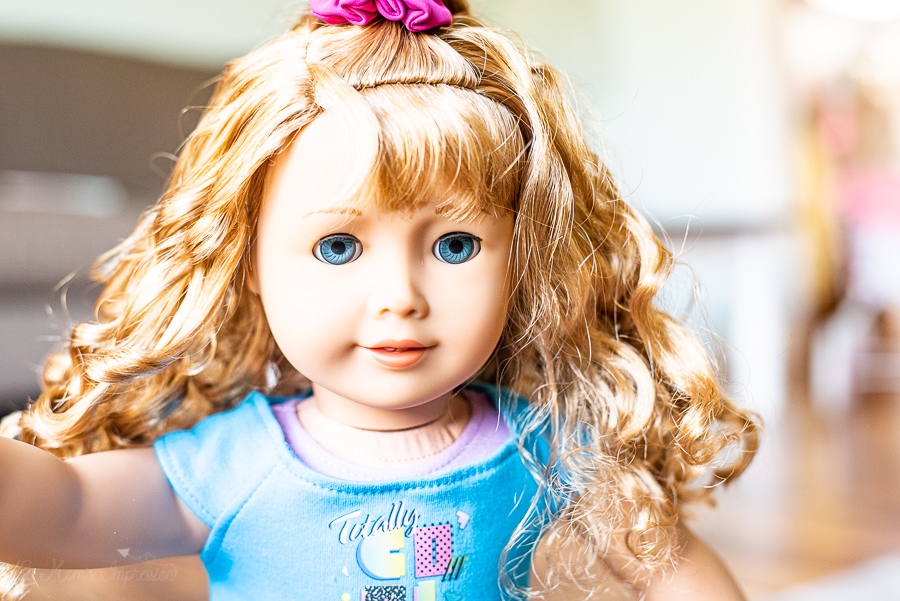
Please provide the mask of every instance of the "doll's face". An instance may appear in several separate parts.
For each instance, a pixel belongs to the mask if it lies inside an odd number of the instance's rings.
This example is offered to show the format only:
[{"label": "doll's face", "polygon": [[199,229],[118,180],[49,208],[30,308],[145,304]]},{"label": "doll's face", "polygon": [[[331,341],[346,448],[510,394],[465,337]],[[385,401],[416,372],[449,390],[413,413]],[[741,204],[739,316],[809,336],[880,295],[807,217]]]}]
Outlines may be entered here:
[{"label": "doll's face", "polygon": [[453,221],[434,210],[441,197],[410,213],[383,212],[356,202],[353,209],[341,204],[340,193],[347,178],[347,150],[354,147],[353,135],[326,112],[308,125],[276,160],[269,173],[259,219],[250,286],[259,294],[274,338],[285,356],[298,371],[313,382],[313,395],[323,412],[346,423],[368,429],[402,429],[425,423],[443,414],[453,389],[473,376],[489,358],[505,326],[508,301],[508,264],[513,228],[512,215],[496,218],[484,214],[474,221]]}]

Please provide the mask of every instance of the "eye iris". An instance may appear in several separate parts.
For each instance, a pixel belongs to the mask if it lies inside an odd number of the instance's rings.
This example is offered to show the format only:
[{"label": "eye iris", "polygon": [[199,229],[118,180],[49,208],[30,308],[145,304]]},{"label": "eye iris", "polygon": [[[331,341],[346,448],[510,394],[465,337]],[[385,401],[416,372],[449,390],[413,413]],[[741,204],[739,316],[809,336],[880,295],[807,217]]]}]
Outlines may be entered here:
[{"label": "eye iris", "polygon": [[466,234],[449,234],[440,238],[435,245],[434,252],[435,256],[444,263],[457,264],[465,262],[477,255],[480,249],[480,241],[477,237]]},{"label": "eye iris", "polygon": [[321,239],[316,245],[313,251],[314,256],[320,261],[334,265],[342,265],[353,261],[358,258],[362,251],[359,241],[355,238],[349,235],[333,235]]}]

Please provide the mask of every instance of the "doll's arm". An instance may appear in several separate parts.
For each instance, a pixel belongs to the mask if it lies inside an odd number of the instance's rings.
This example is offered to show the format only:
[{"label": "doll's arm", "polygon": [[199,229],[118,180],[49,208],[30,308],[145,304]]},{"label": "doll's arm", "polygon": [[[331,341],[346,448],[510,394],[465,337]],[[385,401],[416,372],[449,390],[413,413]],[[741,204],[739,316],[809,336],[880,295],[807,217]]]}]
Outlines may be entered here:
[{"label": "doll's arm", "polygon": [[[635,576],[625,567],[627,563],[610,556],[601,558],[587,556],[587,550],[571,544],[560,545],[550,536],[541,541],[534,555],[532,586],[540,590],[545,589],[551,581],[553,586],[536,597],[537,601],[660,601],[744,601],[744,597],[725,566],[714,552],[686,528],[681,528],[682,545],[677,567],[641,586],[630,585]],[[562,576],[552,575],[549,568],[552,557],[570,573]]]},{"label": "doll's arm", "polygon": [[184,556],[112,568],[83,570],[45,569],[33,571],[29,591],[20,601],[95,601],[99,599],[113,599],[117,601],[208,601],[209,597],[207,577],[204,567],[197,556]]},{"label": "doll's arm", "polygon": [[208,533],[208,528],[177,499],[162,471],[152,449],[133,449],[95,453],[64,461],[27,444],[0,438],[0,560],[15,564],[54,568],[85,568],[127,564],[154,558],[198,553]]},{"label": "doll's arm", "polygon": [[683,545],[679,561],[673,573],[658,578],[650,583],[645,592],[644,601],[676,601],[680,600],[703,601],[744,601],[744,597],[730,573],[719,557],[702,541],[684,527],[682,533]]}]

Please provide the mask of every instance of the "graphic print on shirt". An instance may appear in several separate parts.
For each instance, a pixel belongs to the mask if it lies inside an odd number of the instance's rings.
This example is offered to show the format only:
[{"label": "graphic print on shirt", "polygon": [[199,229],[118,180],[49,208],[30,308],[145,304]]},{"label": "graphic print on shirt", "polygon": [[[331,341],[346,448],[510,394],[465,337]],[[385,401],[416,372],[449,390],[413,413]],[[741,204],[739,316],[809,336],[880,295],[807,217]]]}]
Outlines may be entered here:
[{"label": "graphic print on shirt", "polygon": [[452,532],[450,524],[440,524],[424,527],[417,527],[414,532],[415,548],[415,570],[416,578],[420,578],[445,574],[452,558]]},{"label": "graphic print on shirt", "polygon": [[[329,523],[329,529],[336,533],[337,542],[349,551],[355,546],[355,559],[364,583],[355,593],[346,592],[340,598],[364,601],[440,601],[459,597],[452,594],[453,584],[463,573],[467,555],[458,553],[472,532],[464,532],[472,521],[472,516],[463,511],[451,510],[446,520],[424,523],[421,511],[397,500],[383,513],[368,513],[361,509],[338,516]],[[339,571],[345,576],[350,576],[348,584],[354,580],[352,567],[345,565]]]},{"label": "graphic print on shirt", "polygon": [[406,586],[366,586],[362,595],[361,601],[407,601],[406,590]]}]

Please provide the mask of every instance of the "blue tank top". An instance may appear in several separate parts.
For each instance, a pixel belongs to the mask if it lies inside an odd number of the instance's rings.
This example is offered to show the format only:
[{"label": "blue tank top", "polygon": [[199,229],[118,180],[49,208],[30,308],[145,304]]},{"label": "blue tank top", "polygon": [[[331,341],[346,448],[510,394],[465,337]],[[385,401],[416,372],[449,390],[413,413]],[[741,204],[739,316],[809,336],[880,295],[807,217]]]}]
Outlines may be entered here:
[{"label": "blue tank top", "polygon": [[[233,410],[204,419],[191,430],[170,433],[155,442],[156,455],[177,496],[212,530],[200,556],[210,576],[210,601],[266,599],[284,601],[490,601],[504,599],[500,584],[501,554],[530,507],[538,487],[524,464],[514,437],[483,461],[431,477],[385,482],[352,482],[325,476],[308,468],[292,453],[270,406],[278,400],[253,392]],[[517,538],[506,559],[509,575],[517,586],[525,586],[538,528],[529,527]],[[515,417],[525,402],[505,392],[492,395],[512,432],[516,432]],[[543,455],[539,442],[528,449],[536,455]]]}]

